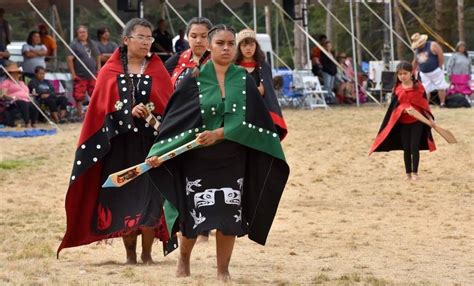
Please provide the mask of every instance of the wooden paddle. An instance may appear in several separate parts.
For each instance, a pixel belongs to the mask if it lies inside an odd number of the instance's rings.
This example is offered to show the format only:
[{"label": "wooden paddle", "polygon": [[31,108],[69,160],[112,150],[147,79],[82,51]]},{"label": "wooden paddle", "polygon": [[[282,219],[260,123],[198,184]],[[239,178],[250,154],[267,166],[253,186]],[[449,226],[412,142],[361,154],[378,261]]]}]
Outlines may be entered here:
[{"label": "wooden paddle", "polygon": [[147,115],[146,113],[145,121],[149,124],[157,131],[159,131],[160,122],[158,120],[151,112],[147,110]]},{"label": "wooden paddle", "polygon": [[[102,186],[103,188],[110,187],[120,187],[126,184],[151,169],[152,167],[145,162],[144,162],[131,167],[114,173],[109,175],[107,179]],[[173,158],[180,154],[195,148],[200,145],[197,143],[197,139],[194,140],[181,146],[162,155],[158,158],[160,162],[163,162]]]},{"label": "wooden paddle", "polygon": [[421,122],[431,127],[439,134],[449,143],[452,144],[457,143],[457,141],[453,134],[448,130],[442,128],[438,125],[428,119],[420,113],[420,112],[413,108],[408,108],[410,109],[405,109],[408,114],[414,117]]}]

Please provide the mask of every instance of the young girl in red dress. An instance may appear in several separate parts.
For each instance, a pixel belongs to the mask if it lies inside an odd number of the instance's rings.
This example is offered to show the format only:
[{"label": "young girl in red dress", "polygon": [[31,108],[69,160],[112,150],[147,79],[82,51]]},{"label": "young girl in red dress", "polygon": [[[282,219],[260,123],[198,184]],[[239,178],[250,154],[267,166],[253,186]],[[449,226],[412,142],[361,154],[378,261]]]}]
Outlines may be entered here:
[{"label": "young girl in red dress", "polygon": [[373,152],[379,152],[397,150],[403,150],[406,175],[408,180],[417,180],[420,155],[419,150],[428,150],[432,151],[436,150],[430,127],[422,123],[407,113],[412,109],[415,109],[432,121],[434,119],[431,113],[424,88],[421,83],[414,79],[413,68],[410,63],[402,61],[396,68],[396,81],[391,103],[388,109],[378,134],[370,150],[369,155]]}]

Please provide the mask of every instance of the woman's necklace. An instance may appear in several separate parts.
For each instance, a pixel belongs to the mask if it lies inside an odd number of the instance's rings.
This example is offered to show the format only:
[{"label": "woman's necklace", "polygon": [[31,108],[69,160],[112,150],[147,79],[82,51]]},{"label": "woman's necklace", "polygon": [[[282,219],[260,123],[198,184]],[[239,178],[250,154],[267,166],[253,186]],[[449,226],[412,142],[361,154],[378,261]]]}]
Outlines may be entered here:
[{"label": "woman's necklace", "polygon": [[134,106],[135,104],[135,96],[139,91],[139,87],[141,79],[141,76],[144,72],[147,60],[148,59],[144,58],[142,63],[141,63],[139,75],[138,80],[136,87],[132,79],[132,100]]}]

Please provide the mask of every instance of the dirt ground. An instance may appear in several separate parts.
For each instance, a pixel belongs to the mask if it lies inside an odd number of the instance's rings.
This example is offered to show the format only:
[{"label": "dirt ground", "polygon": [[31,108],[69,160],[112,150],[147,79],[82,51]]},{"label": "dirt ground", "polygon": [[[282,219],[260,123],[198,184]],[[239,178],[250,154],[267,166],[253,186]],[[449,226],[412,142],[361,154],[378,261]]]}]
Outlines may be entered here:
[{"label": "dirt ground", "polygon": [[[244,237],[237,240],[231,264],[232,284],[260,284],[297,285],[315,284],[334,285],[474,285],[474,163],[473,156],[474,130],[473,111],[469,109],[450,110],[434,108],[434,113],[440,126],[451,130],[458,138],[459,144],[449,145],[434,133],[438,150],[432,153],[422,152],[420,167],[420,181],[405,181],[402,152],[367,154],[385,111],[382,107],[366,106],[361,108],[347,107],[328,110],[284,110],[290,133],[283,143],[291,174],[266,246],[260,246]],[[57,261],[55,252],[65,230],[64,198],[72,165],[76,141],[80,131],[80,124],[61,125],[63,130],[56,135],[36,138],[14,139],[0,139],[0,270],[0,284],[60,284],[83,285],[124,284],[167,285],[184,284],[201,285],[216,284],[215,241],[212,236],[209,242],[197,245],[192,258],[192,277],[180,280],[174,277],[177,252],[163,258],[160,243],[154,246],[155,266],[124,266],[125,251],[119,238],[108,244],[95,244],[64,250]]]}]

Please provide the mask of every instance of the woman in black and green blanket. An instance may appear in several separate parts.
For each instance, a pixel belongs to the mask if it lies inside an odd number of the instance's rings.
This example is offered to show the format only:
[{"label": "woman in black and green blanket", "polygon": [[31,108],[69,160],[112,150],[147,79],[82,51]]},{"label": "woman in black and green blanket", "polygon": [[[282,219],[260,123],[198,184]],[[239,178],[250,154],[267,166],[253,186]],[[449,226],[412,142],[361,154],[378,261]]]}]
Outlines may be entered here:
[{"label": "woman in black and green blanket", "polygon": [[[176,232],[181,231],[177,276],[182,277],[190,276],[190,256],[197,236],[216,229],[217,257],[217,278],[225,281],[231,279],[228,268],[236,236],[248,235],[251,240],[264,246],[289,174],[289,168],[286,162],[277,131],[252,78],[243,68],[232,64],[236,51],[235,33],[233,29],[224,25],[217,25],[209,31],[211,60],[202,66],[198,76],[187,75],[179,85],[167,106],[158,137],[149,153],[147,162],[156,168],[148,173],[165,199],[164,206],[165,217],[170,239],[166,253],[177,247],[176,240]],[[196,138],[202,146],[162,163],[158,160],[159,156]]]}]

